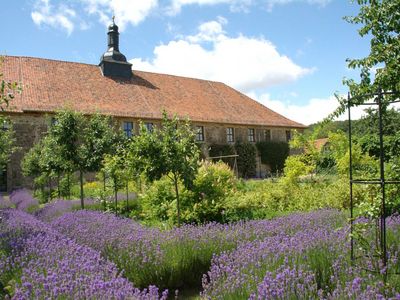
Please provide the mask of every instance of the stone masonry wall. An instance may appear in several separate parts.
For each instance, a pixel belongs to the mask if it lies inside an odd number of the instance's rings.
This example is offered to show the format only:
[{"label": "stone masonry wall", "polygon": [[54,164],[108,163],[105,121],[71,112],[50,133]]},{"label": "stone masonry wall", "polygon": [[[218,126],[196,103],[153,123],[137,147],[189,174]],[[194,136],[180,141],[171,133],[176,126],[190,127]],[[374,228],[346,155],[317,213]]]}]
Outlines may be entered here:
[{"label": "stone masonry wall", "polygon": [[[7,167],[7,190],[10,191],[19,187],[32,187],[32,179],[23,177],[20,164],[23,157],[35,143],[39,141],[47,130],[50,123],[50,118],[41,113],[21,113],[10,115],[16,134],[17,141],[16,146],[20,148],[11,156],[11,160]],[[211,144],[223,144],[227,142],[226,128],[230,127],[234,128],[234,141],[248,142],[248,128],[254,128],[255,134],[255,142],[261,141],[265,141],[265,135],[264,130],[269,129],[271,132],[271,140],[276,141],[286,141],[286,132],[289,128],[277,128],[257,126],[247,126],[228,124],[221,124],[193,122],[193,126],[203,126],[204,130],[204,136],[205,140],[201,142],[201,147],[204,157],[208,157],[208,149]],[[139,123],[137,119],[121,118],[116,118],[122,128],[123,122],[134,122],[134,134],[139,134]],[[268,166],[262,165],[258,156],[257,159],[257,176],[264,176],[268,170]],[[146,120],[143,122],[150,122],[157,126],[161,125],[159,120]]]}]

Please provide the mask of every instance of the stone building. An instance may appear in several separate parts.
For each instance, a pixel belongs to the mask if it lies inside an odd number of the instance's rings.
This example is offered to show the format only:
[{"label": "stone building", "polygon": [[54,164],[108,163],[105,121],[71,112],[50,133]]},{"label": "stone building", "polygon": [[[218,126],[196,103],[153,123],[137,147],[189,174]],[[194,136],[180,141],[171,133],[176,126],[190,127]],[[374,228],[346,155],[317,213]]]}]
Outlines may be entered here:
[{"label": "stone building", "polygon": [[166,110],[169,114],[176,114],[181,118],[190,118],[197,131],[197,139],[206,155],[209,144],[234,143],[238,141],[255,143],[259,141],[269,140],[284,141],[290,139],[291,131],[295,129],[303,130],[305,126],[284,117],[223,83],[183,77],[132,70],[124,55],[120,53],[118,39],[119,35],[117,25],[111,24],[108,33],[108,50],[103,54],[99,65],[94,65],[28,57],[5,56],[1,68],[5,79],[21,83],[23,92],[15,97],[5,113],[10,116],[17,134],[17,145],[21,149],[13,155],[5,173],[0,176],[1,185],[3,189],[11,190],[15,187],[29,185],[29,180],[21,175],[20,160],[33,144],[39,141],[49,126],[47,115],[66,108],[89,114],[97,113],[114,116],[127,136],[138,134],[138,125],[140,119],[149,127],[161,122],[162,110]]}]

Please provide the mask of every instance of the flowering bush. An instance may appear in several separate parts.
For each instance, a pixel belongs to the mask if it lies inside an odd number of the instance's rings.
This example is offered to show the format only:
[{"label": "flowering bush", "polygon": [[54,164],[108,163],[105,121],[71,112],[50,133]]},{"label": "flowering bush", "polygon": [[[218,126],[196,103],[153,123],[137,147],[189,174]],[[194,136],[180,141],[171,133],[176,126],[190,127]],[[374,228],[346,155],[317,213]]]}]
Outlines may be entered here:
[{"label": "flowering bush", "polygon": [[[208,299],[340,299],[400,299],[400,286],[399,275],[394,274],[400,270],[399,258],[400,248],[399,237],[400,217],[393,217],[388,221],[390,241],[388,263],[386,267],[379,261],[372,257],[364,257],[353,265],[349,258],[350,249],[347,239],[347,231],[346,227],[334,231],[335,225],[331,220],[325,223],[309,224],[291,236],[281,232],[262,240],[242,244],[232,251],[221,253],[213,258],[210,270],[203,278],[203,296]],[[380,265],[378,272],[368,271],[377,261]]]},{"label": "flowering bush", "polygon": [[[122,299],[126,298],[141,299],[159,299],[158,289],[152,285],[148,290],[141,291],[133,287],[131,283],[123,277],[114,264],[101,257],[99,252],[91,248],[77,244],[72,240],[57,232],[48,225],[25,213],[17,210],[10,209],[0,211],[0,217],[2,221],[0,225],[1,247],[0,256],[4,256],[0,261],[0,282],[7,287],[13,299],[44,299],[48,298],[77,299]],[[166,299],[167,295],[166,291],[162,294],[161,299]],[[7,253],[7,256],[1,253]]]},{"label": "flowering bush", "polygon": [[269,221],[259,221],[241,222],[230,224],[209,223],[201,226],[187,225],[167,231],[146,228],[131,220],[117,217],[111,214],[89,211],[79,211],[71,213],[67,213],[52,222],[51,225],[59,231],[74,239],[80,244],[89,246],[97,250],[115,263],[119,269],[124,270],[124,275],[139,287],[144,287],[150,284],[155,284],[160,287],[178,288],[184,285],[195,286],[201,281],[201,277],[209,268],[213,255],[232,249],[243,243],[262,239],[282,233],[290,236],[308,226],[318,227],[326,223],[331,225],[343,222],[344,218],[343,214],[337,211],[322,211],[315,213],[301,213]]},{"label": "flowering bush", "polygon": [[12,207],[12,203],[9,200],[5,199],[0,193],[0,209],[6,208],[10,208]]},{"label": "flowering bush", "polygon": [[25,189],[17,189],[12,192],[9,197],[11,202],[14,204],[17,209],[25,211],[29,211],[33,209],[39,205],[38,201],[32,197],[32,195]]}]

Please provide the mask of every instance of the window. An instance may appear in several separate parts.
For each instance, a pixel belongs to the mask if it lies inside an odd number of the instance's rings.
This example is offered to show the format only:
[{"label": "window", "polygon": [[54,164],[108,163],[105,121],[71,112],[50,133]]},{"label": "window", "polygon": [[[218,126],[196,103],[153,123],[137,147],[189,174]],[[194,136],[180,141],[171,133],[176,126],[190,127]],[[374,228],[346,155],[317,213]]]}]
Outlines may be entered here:
[{"label": "window", "polygon": [[229,142],[233,143],[234,141],[234,128],[227,128],[226,131],[227,138],[227,142]]},{"label": "window", "polygon": [[133,135],[133,122],[123,122],[123,130],[125,134],[126,137],[131,138]]},{"label": "window", "polygon": [[270,129],[266,129],[265,131],[264,129],[264,140],[268,142],[269,141],[271,141],[271,131]]},{"label": "window", "polygon": [[286,130],[286,140],[288,143],[291,139],[291,131],[290,130]]},{"label": "window", "polygon": [[254,128],[249,128],[248,131],[248,141],[251,142],[255,142],[255,132]]},{"label": "window", "polygon": [[3,122],[1,126],[1,129],[4,131],[6,131],[10,129],[11,127],[10,123],[9,123],[5,120],[3,120]]},{"label": "window", "polygon": [[196,141],[204,141],[204,126],[196,126]]},{"label": "window", "polygon": [[148,132],[153,132],[153,123],[145,123],[145,126]]}]

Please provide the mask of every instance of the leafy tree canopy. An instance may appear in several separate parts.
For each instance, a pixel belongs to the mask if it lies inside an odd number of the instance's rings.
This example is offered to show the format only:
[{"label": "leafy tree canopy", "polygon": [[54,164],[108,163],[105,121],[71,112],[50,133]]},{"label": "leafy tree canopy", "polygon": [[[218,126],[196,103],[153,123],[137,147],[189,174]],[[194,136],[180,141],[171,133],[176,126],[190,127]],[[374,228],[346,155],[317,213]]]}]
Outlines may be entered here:
[{"label": "leafy tree canopy", "polygon": [[[352,24],[361,25],[361,27],[358,31],[361,37],[370,38],[370,51],[369,55],[363,58],[347,59],[348,67],[352,69],[360,69],[360,81],[357,82],[353,79],[344,78],[343,83],[348,87],[352,98],[366,94],[375,93],[379,90],[387,91],[400,91],[400,39],[399,35],[400,29],[400,0],[358,0],[356,1],[360,8],[358,15],[345,17],[346,21]],[[340,104],[339,108],[330,116],[335,118],[346,110],[346,99],[342,97],[338,97]],[[361,96],[355,104],[371,100]],[[392,100],[394,96],[385,96],[384,101]]]},{"label": "leafy tree canopy", "polygon": [[196,144],[194,132],[189,121],[181,122],[177,117],[169,118],[165,110],[163,113],[162,125],[153,129],[153,131],[149,131],[141,123],[140,130],[140,135],[133,138],[130,147],[129,162],[136,173],[143,172],[150,181],[158,180],[164,175],[169,177],[174,184],[176,193],[178,217],[178,226],[180,223],[180,209],[178,184],[180,181],[184,184],[186,188],[191,188],[199,166],[199,161],[200,151]]}]

